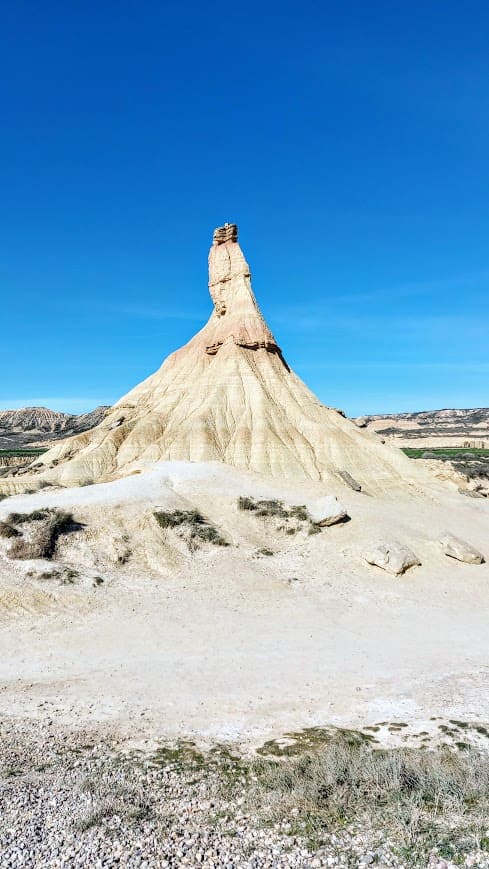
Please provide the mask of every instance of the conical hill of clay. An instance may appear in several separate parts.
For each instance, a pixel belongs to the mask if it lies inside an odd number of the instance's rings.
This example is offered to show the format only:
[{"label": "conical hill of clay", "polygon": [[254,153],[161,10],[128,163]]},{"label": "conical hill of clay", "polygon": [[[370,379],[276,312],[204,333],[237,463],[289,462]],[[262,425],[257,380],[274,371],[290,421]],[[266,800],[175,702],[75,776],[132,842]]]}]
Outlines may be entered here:
[{"label": "conical hill of clay", "polygon": [[276,477],[330,481],[342,481],[345,470],[370,492],[400,486],[413,474],[412,464],[397,449],[381,443],[377,436],[359,429],[339,412],[323,405],[287,365],[274,337],[263,318],[252,291],[249,267],[238,243],[236,225],[228,224],[216,230],[209,255],[209,289],[214,307],[208,322],[187,344],[169,356],[159,370],[123,397],[95,429],[57,444],[37,462],[43,479],[68,485],[116,478],[141,468],[143,463],[163,460],[216,461]]}]

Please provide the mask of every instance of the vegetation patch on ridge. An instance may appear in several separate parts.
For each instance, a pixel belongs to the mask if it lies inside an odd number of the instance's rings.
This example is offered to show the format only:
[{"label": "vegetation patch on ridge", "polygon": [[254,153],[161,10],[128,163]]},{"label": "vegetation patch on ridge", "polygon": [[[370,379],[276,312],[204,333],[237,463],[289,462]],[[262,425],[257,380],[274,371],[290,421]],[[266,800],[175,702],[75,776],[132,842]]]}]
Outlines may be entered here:
[{"label": "vegetation patch on ridge", "polygon": [[8,552],[10,558],[22,560],[33,559],[43,559],[50,560],[55,556],[58,539],[65,534],[80,530],[83,526],[74,520],[72,514],[64,511],[51,509],[34,510],[31,514],[12,513],[8,516],[5,525],[9,530],[1,534],[3,536],[15,538]]},{"label": "vegetation patch on ridge", "polygon": [[178,510],[172,511],[155,511],[153,515],[160,527],[164,529],[173,529],[185,540],[190,550],[195,551],[202,543],[209,543],[217,546],[226,547],[230,545],[228,541],[221,535],[219,531],[210,524],[205,519],[198,511],[192,510],[188,511]]},{"label": "vegetation patch on ridge", "polygon": [[289,506],[284,504],[281,500],[275,499],[270,499],[256,500],[247,496],[240,496],[237,502],[238,510],[250,513],[257,517],[264,518],[280,519],[284,521],[277,526],[277,530],[282,531],[291,536],[295,534],[305,526],[308,527],[308,534],[314,534],[320,532],[320,527],[313,522],[305,505],[295,505]]}]

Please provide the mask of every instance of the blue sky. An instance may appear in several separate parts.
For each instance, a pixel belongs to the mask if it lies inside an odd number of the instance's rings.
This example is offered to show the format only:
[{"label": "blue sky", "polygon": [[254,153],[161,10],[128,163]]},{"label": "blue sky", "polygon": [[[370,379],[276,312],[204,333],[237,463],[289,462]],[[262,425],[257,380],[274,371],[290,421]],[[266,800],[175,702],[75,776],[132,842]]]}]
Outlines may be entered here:
[{"label": "blue sky", "polygon": [[237,4],[140,0],[0,2],[0,285],[2,302],[0,408],[42,404],[76,413],[113,401],[158,367],[165,356],[190,338],[208,317],[207,254],[213,227],[227,221],[239,223],[241,243],[252,269],[254,291],[289,363],[323,401],[351,414],[489,405],[489,7],[486,2],[438,0],[334,0]]}]

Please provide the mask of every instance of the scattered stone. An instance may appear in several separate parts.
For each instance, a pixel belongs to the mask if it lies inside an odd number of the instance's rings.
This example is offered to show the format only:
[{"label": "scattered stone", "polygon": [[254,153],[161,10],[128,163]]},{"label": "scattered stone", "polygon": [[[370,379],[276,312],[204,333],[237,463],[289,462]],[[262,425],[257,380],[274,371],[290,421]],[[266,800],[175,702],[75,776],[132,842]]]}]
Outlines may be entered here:
[{"label": "scattered stone", "polygon": [[460,488],[457,489],[459,494],[474,498],[484,498],[485,496],[479,491],[469,489]]},{"label": "scattered stone", "polygon": [[321,526],[329,526],[345,520],[348,516],[347,510],[342,503],[338,500],[336,496],[326,496],[309,503],[307,507],[311,520],[315,524]]},{"label": "scattered stone", "polygon": [[348,486],[355,491],[359,492],[362,491],[361,485],[350,475],[348,471],[343,470],[338,472],[339,475]]},{"label": "scattered stone", "polygon": [[485,559],[481,552],[470,544],[448,532],[446,532],[441,536],[439,541],[446,555],[462,562],[473,564],[479,564],[483,563]]},{"label": "scattered stone", "polygon": [[365,560],[370,564],[381,568],[394,575],[401,575],[412,567],[421,565],[419,558],[406,546],[397,542],[379,544],[364,553]]}]

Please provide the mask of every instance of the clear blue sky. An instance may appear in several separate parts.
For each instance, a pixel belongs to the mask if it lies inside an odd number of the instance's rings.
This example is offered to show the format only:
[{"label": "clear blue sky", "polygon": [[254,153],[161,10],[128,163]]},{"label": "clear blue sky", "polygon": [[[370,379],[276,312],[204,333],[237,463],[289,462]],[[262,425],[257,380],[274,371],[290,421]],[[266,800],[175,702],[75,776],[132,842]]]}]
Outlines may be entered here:
[{"label": "clear blue sky", "polygon": [[323,401],[353,414],[489,404],[489,6],[485,0],[333,0],[256,3],[144,0],[0,1],[0,166],[1,408],[40,403],[72,412],[112,402],[159,366],[166,355],[190,338],[210,315],[206,257],[213,227],[226,221],[237,222],[259,302],[289,362]]}]

